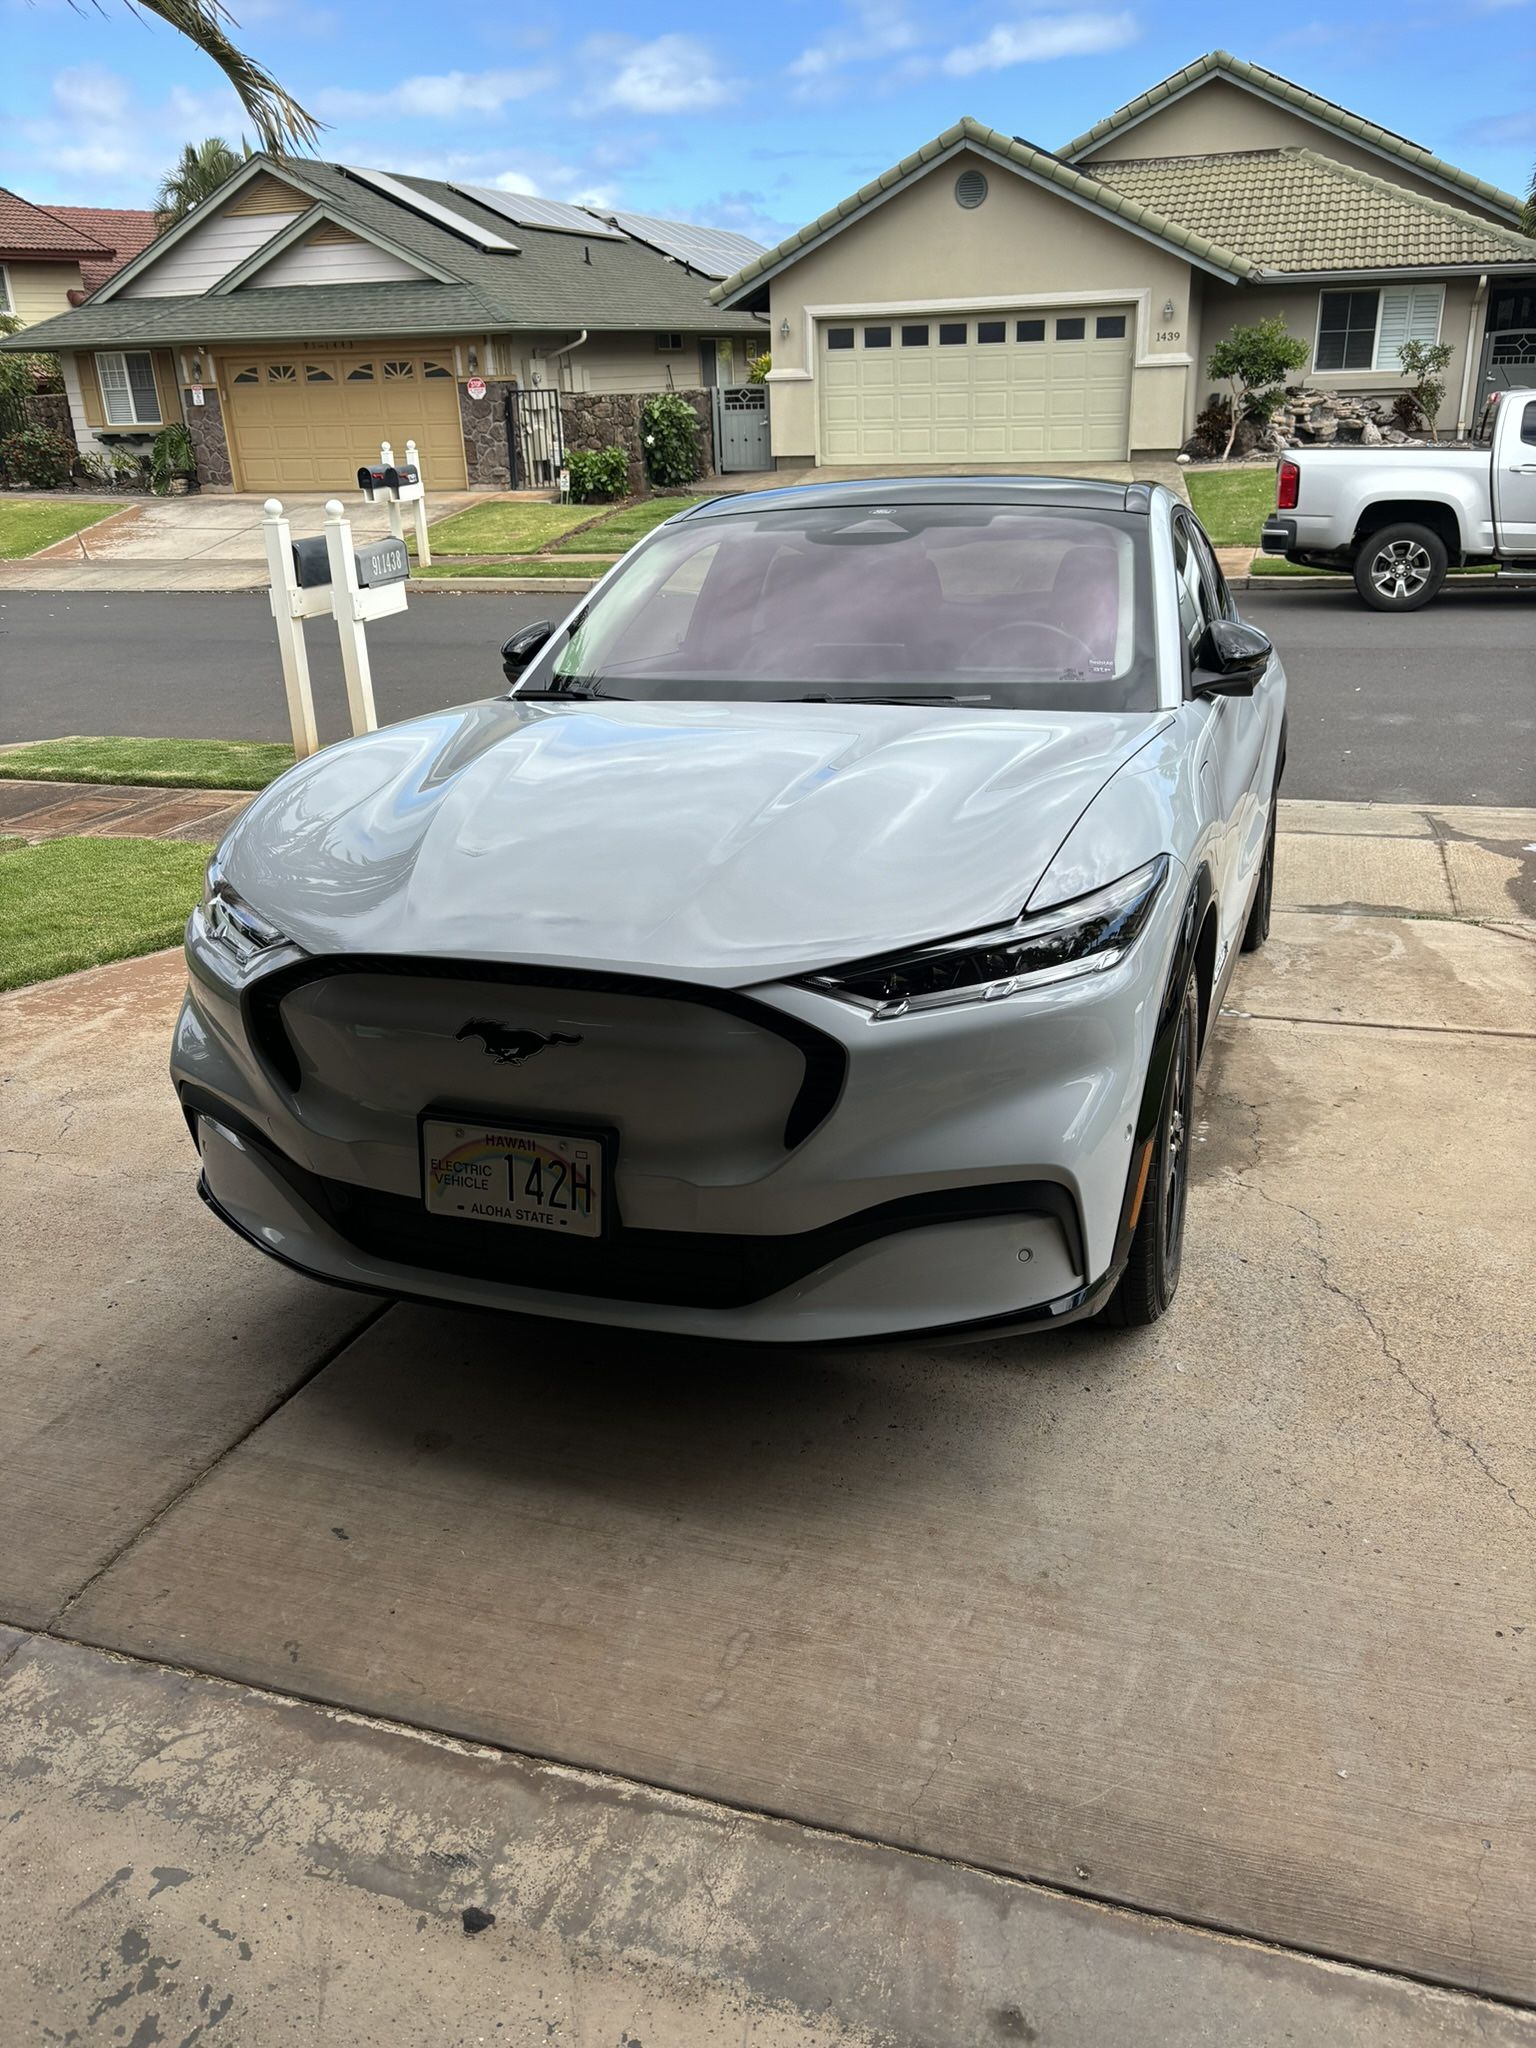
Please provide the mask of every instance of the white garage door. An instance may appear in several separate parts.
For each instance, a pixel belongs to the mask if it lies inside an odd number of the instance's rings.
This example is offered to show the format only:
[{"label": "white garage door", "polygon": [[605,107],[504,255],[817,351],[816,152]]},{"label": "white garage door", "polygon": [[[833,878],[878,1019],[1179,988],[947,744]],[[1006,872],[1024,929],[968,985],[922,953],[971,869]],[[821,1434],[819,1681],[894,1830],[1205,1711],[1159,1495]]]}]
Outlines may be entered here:
[{"label": "white garage door", "polygon": [[1128,451],[1133,312],[1122,308],[931,316],[823,324],[819,343],[823,463],[1124,460]]}]

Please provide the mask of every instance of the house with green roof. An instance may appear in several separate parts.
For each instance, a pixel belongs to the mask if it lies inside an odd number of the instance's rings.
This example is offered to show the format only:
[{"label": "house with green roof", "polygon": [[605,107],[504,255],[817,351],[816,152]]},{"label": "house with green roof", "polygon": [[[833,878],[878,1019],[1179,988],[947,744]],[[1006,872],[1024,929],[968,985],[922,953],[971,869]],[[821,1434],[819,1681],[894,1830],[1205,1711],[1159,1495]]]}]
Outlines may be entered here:
[{"label": "house with green roof", "polygon": [[1442,429],[1474,421],[1490,388],[1536,380],[1536,243],[1520,232],[1521,201],[1468,171],[1278,74],[1218,51],[1175,73],[1055,151],[965,118],[713,288],[718,306],[765,317],[771,334],[772,451],[780,467],[1095,463],[1178,449],[1212,388],[1204,367],[1212,345],[1235,326],[1277,313],[1312,352],[1303,380],[1324,392],[1388,398],[1405,388],[1397,350],[1411,338],[1450,345]]},{"label": "house with green roof", "polygon": [[615,215],[523,195],[302,159],[257,156],[72,310],[30,327],[24,346],[58,353],[81,451],[143,446],[166,424],[188,425],[202,483],[257,492],[341,489],[387,438],[400,453],[414,439],[428,482],[440,488],[507,487],[520,431],[521,481],[539,475],[549,412],[528,405],[521,431],[507,393],[553,393],[556,406],[579,400],[605,438],[622,439],[640,394],[671,389],[692,395],[707,422],[706,387],[741,383],[767,339],[761,317],[713,303],[710,287],[761,251],[742,235],[639,215]]}]

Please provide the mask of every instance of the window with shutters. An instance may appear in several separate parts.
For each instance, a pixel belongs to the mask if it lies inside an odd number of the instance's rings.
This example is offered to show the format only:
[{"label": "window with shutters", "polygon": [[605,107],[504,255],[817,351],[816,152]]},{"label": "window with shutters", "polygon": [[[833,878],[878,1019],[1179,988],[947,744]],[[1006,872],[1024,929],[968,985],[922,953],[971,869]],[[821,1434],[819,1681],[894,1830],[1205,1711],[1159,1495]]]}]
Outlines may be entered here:
[{"label": "window with shutters", "polygon": [[1321,292],[1314,366],[1317,371],[1380,371],[1400,375],[1399,349],[1406,341],[1417,340],[1434,344],[1439,337],[1444,291],[1442,284],[1417,284],[1377,288]]},{"label": "window with shutters", "polygon": [[114,351],[97,353],[96,365],[106,424],[120,426],[161,423],[161,410],[151,354],[147,351]]}]

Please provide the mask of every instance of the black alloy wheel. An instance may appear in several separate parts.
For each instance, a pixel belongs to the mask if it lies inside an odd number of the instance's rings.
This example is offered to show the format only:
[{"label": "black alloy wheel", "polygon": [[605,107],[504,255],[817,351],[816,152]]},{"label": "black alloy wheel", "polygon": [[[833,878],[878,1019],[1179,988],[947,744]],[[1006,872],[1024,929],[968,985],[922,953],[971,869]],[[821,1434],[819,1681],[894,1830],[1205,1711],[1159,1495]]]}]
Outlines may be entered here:
[{"label": "black alloy wheel", "polygon": [[1124,1273],[1100,1320],[1111,1327],[1143,1327],[1158,1321],[1173,1303],[1181,1272],[1193,1122],[1194,1087],[1199,1045],[1198,992],[1192,975],[1182,996],[1163,1101],[1142,1196],[1141,1207]]}]

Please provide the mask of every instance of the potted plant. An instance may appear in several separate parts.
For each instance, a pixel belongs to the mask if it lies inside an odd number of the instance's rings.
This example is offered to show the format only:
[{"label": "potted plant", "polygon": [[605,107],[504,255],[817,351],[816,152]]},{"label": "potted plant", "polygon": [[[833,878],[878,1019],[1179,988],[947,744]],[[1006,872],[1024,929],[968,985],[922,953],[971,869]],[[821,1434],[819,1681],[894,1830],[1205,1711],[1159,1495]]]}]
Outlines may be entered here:
[{"label": "potted plant", "polygon": [[152,488],[157,495],[182,494],[196,487],[196,468],[195,453],[187,427],[178,423],[163,428],[153,439],[150,456],[150,479]]}]

